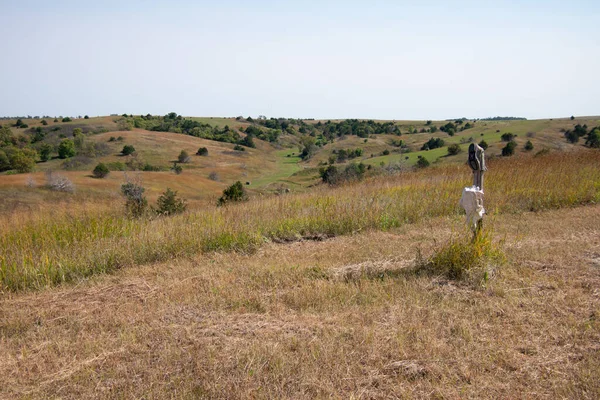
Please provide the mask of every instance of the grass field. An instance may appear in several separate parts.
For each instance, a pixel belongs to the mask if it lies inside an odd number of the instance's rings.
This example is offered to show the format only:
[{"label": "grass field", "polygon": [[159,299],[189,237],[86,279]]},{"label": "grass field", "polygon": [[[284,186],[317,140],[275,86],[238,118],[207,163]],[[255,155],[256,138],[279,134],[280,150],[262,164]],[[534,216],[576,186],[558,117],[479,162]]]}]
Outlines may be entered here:
[{"label": "grass field", "polygon": [[[43,168],[58,169],[60,160],[49,161],[33,174],[0,175],[0,349],[0,398],[478,398],[600,398],[600,296],[600,152],[564,143],[560,129],[573,121],[540,123],[532,141],[554,150],[542,156],[490,157],[486,179],[486,219],[484,231],[498,257],[488,257],[485,248],[471,244],[459,203],[462,188],[473,180],[464,155],[443,158],[428,169],[376,176],[339,187],[313,186],[318,166],[334,148],[354,148],[365,142],[353,137],[325,146],[310,162],[300,162],[297,147],[282,150],[258,140],[257,148],[235,153],[230,145],[178,134],[141,131],[108,132],[88,137],[107,144],[109,136],[123,136],[123,142],[109,144],[114,152],[100,159],[110,163],[124,159],[117,154],[123,144],[133,144],[144,161],[164,167],[184,149],[193,155],[199,146],[209,148],[209,157],[193,156],[180,176],[168,171],[139,173],[151,202],[168,186],[190,201],[189,211],[173,217],[126,218],[119,189],[125,178],[122,172],[113,172],[105,179],[90,178],[90,167],[61,172],[75,183],[77,191],[67,194],[45,190]],[[465,243],[475,259],[485,261],[484,274],[460,278],[426,266],[433,260],[454,257],[459,269],[469,271],[456,243]],[[250,201],[219,208],[214,205],[223,188],[237,179],[250,182]],[[391,137],[381,136],[367,141],[373,151],[386,148]],[[496,122],[481,132],[486,140],[500,140]],[[402,135],[411,146],[419,146],[430,134]],[[508,125],[522,142],[532,125]],[[446,148],[422,153],[433,158],[445,155]],[[267,193],[286,187],[293,191],[274,196]],[[457,141],[474,133],[467,131],[448,140]],[[207,179],[210,171],[220,174],[220,181]]]}]

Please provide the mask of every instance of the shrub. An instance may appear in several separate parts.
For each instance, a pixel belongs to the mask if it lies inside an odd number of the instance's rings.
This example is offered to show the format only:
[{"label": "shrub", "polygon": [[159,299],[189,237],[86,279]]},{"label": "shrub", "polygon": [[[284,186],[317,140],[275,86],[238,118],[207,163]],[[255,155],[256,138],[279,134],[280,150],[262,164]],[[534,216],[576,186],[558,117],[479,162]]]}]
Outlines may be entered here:
[{"label": "shrub", "polygon": [[42,120],[41,123],[41,124],[45,126],[49,124],[48,123],[46,120]]},{"label": "shrub", "polygon": [[421,150],[428,150],[443,147],[445,143],[443,139],[439,138],[430,138],[421,148]]},{"label": "shrub", "polygon": [[501,140],[506,142],[510,142],[514,140],[515,137],[516,139],[516,135],[511,133],[505,133],[501,135]]},{"label": "shrub", "polygon": [[167,188],[167,190],[158,198],[157,203],[157,208],[156,212],[161,215],[169,215],[181,213],[185,211],[187,206],[186,201],[177,197],[177,192]]},{"label": "shrub", "polygon": [[35,160],[37,153],[31,149],[26,148],[22,149],[16,149],[10,154],[9,158],[12,169],[16,170],[17,172],[22,173],[30,172],[34,169],[35,165]]},{"label": "shrub", "polygon": [[40,148],[40,158],[42,162],[45,162],[49,160],[51,155],[52,150],[53,150],[52,146],[46,143],[44,143]]},{"label": "shrub", "polygon": [[592,148],[600,148],[600,127],[596,127],[589,133],[586,142],[585,141],[586,146],[588,146]]},{"label": "shrub", "polygon": [[517,146],[516,142],[512,141],[511,141],[506,144],[506,145],[502,150],[502,156],[512,156],[514,153],[515,149]]},{"label": "shrub", "polygon": [[130,145],[125,145],[122,150],[121,153],[125,156],[133,154],[137,150],[135,150],[134,146]]},{"label": "shrub", "polygon": [[56,118],[52,121],[56,123],[58,122],[58,119]]},{"label": "shrub", "polygon": [[108,141],[109,142],[115,142],[116,140],[117,139],[113,136],[111,136]]},{"label": "shrub", "polygon": [[415,269],[417,273],[424,273],[439,276],[444,276],[449,279],[466,280],[478,285],[485,284],[494,272],[495,268],[505,262],[505,257],[500,245],[493,244],[490,233],[479,232],[472,240],[467,234],[459,239],[453,239],[448,243],[436,250],[432,256],[425,260],[419,250],[417,253]]},{"label": "shrub", "polygon": [[208,149],[205,147],[200,147],[197,152],[196,155],[203,156],[208,156]]},{"label": "shrub", "polygon": [[182,173],[183,172],[183,168],[179,165],[180,164],[174,163],[172,169],[174,173],[178,175]]},{"label": "shrub", "polygon": [[238,151],[245,151],[245,148],[243,146],[236,144],[233,149],[233,150]]},{"label": "shrub", "polygon": [[111,172],[112,171],[125,171],[126,169],[126,168],[125,164],[119,161],[115,162],[113,162],[105,164]]},{"label": "shrub", "polygon": [[70,122],[73,120],[69,117],[64,117],[62,120],[62,122]]},{"label": "shrub", "polygon": [[223,195],[218,199],[217,206],[223,206],[227,204],[232,202],[236,202],[247,201],[248,197],[244,188],[241,182],[239,180],[224,190]]},{"label": "shrub", "polygon": [[146,197],[144,195],[145,189],[139,183],[128,182],[128,183],[121,185],[121,193],[125,196],[126,200],[125,206],[127,214],[133,217],[139,217],[145,214],[148,205]]},{"label": "shrub", "polygon": [[46,187],[51,190],[55,191],[64,192],[68,192],[70,193],[75,191],[75,187],[71,181],[66,177],[62,175],[53,173],[51,170],[46,173]]},{"label": "shrub", "polygon": [[90,116],[86,115],[85,114],[84,119],[89,119],[89,117]]},{"label": "shrub", "polygon": [[389,153],[391,152],[387,149],[385,149],[382,153],[383,156],[391,154]]},{"label": "shrub", "polygon": [[215,172],[211,172],[208,176],[208,180],[209,179],[213,181],[220,181],[220,179],[219,175]]},{"label": "shrub", "polygon": [[417,159],[416,167],[422,169],[422,168],[426,168],[430,166],[430,164],[428,160],[422,156],[418,156],[418,161]]},{"label": "shrub", "polygon": [[455,155],[459,154],[462,150],[460,146],[460,145],[455,143],[448,146],[447,151],[448,155]]},{"label": "shrub", "polygon": [[528,140],[525,145],[524,148],[526,151],[530,151],[534,149],[533,143],[529,140]]},{"label": "shrub", "polygon": [[93,173],[94,177],[99,178],[105,178],[110,172],[109,168],[103,163],[100,163],[94,168]]},{"label": "shrub", "polygon": [[63,159],[67,158],[72,157],[74,156],[76,152],[75,149],[75,145],[72,139],[65,139],[60,142],[58,149],[58,152],[59,158]]},{"label": "shrub", "polygon": [[182,150],[179,155],[178,157],[178,161],[181,163],[187,163],[190,161],[190,157],[188,153],[184,150]]},{"label": "shrub", "polygon": [[481,140],[479,144],[479,146],[485,150],[488,148],[488,145],[486,141],[485,140]]}]

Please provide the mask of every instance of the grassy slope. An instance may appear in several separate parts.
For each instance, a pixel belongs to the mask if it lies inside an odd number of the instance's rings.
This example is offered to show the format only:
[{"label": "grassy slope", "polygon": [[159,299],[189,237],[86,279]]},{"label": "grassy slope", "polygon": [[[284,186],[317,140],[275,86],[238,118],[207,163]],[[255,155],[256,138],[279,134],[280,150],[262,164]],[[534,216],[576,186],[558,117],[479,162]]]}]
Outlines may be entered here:
[{"label": "grassy slope", "polygon": [[[458,133],[453,137],[439,131],[433,134],[426,133],[410,134],[403,134],[399,137],[386,135],[376,135],[369,139],[367,143],[363,143],[364,139],[353,137],[327,145],[311,160],[311,166],[326,161],[333,149],[353,149],[359,147],[364,149],[364,157],[355,160],[375,165],[399,162],[403,162],[408,166],[414,165],[419,155],[433,162],[438,161],[444,163],[464,163],[465,154],[452,157],[443,157],[448,154],[446,147],[427,151],[420,151],[421,146],[431,138],[442,138],[446,144],[460,143],[461,139],[465,140],[472,137],[475,142],[486,141],[490,146],[487,152],[488,156],[499,156],[505,144],[500,138],[503,133],[511,132],[517,135],[516,141],[518,145],[517,152],[522,152],[527,140],[531,140],[534,145],[534,152],[545,149],[569,151],[581,146],[568,144],[564,138],[561,129],[572,129],[575,124],[586,124],[590,127],[600,126],[600,117],[580,117],[572,121],[568,118],[558,119],[515,121],[479,121],[475,123],[475,127]],[[391,143],[393,139],[401,139],[412,149],[412,153],[404,154],[393,153],[386,156],[379,155],[384,149],[395,150]],[[407,127],[412,126],[418,129],[427,128],[424,121],[396,121],[402,132],[407,132]],[[441,126],[448,121],[433,121],[432,125]],[[463,151],[467,150],[469,144],[462,144]],[[534,132],[533,138],[526,135],[530,132]],[[371,153],[376,156],[371,158]]]},{"label": "grassy slope", "polygon": [[0,397],[7,398],[235,398],[600,398],[600,302],[598,298],[600,255],[597,238],[600,234],[600,208],[594,206],[514,216],[509,214],[494,217],[493,228],[497,238],[503,238],[509,261],[483,290],[439,279],[402,273],[412,262],[417,247],[426,252],[455,233],[464,221],[459,217],[436,218],[388,232],[370,232],[323,241],[268,245],[251,255],[218,253],[131,268],[78,285],[0,297],[0,373],[3,377]]}]

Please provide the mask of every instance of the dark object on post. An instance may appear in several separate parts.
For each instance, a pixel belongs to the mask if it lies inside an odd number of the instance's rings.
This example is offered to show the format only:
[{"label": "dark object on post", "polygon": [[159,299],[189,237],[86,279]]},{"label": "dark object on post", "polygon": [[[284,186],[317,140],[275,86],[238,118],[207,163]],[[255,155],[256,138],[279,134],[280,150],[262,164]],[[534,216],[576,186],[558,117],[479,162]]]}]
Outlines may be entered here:
[{"label": "dark object on post", "polygon": [[483,174],[487,169],[485,163],[484,149],[475,143],[471,143],[469,147],[468,163],[473,171],[474,176],[473,185],[483,191]]}]

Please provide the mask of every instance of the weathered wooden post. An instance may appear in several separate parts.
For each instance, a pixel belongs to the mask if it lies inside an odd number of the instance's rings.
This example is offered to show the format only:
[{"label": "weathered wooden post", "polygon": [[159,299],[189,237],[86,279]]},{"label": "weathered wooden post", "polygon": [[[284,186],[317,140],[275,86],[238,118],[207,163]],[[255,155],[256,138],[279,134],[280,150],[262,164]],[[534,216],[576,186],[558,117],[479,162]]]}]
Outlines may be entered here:
[{"label": "weathered wooden post", "polygon": [[459,204],[465,209],[467,216],[467,225],[473,230],[475,237],[479,233],[483,225],[483,216],[485,212],[483,205],[483,177],[486,170],[484,149],[473,142],[469,147],[468,156],[468,163],[473,172],[473,183],[472,187],[465,187]]}]

